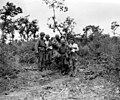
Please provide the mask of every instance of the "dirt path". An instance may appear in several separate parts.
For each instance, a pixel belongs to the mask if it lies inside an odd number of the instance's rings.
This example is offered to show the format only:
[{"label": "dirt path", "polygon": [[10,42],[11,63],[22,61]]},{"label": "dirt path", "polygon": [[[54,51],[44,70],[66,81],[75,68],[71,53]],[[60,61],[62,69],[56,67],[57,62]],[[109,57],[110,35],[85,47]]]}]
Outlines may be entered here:
[{"label": "dirt path", "polygon": [[57,73],[45,72],[48,74],[42,74],[43,77],[41,77],[41,74],[36,71],[32,72],[32,71],[28,73],[21,73],[20,76],[26,78],[26,84],[28,85],[22,86],[21,85],[21,89],[17,91],[11,92],[7,95],[4,95],[0,97],[0,100],[120,100],[120,98],[119,94],[116,94],[116,92],[114,84],[111,83],[100,77],[97,78],[91,81],[82,79],[84,78],[82,76],[81,74],[79,77],[71,78],[67,76],[61,76]]}]

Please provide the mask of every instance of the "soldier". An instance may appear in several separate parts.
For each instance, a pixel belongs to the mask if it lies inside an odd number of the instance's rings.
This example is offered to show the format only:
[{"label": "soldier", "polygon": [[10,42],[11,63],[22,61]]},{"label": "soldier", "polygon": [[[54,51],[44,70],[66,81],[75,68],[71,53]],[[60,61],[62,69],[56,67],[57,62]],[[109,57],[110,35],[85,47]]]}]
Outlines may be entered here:
[{"label": "soldier", "polygon": [[60,43],[60,39],[59,35],[55,35],[55,39],[56,39],[58,43]]},{"label": "soldier", "polygon": [[47,34],[45,37],[45,41],[46,47],[49,47],[50,40],[50,36]]},{"label": "soldier", "polygon": [[58,52],[60,45],[60,44],[56,38],[56,35],[53,39],[52,37],[52,41],[50,42],[52,42],[53,52],[53,56],[52,57],[53,59],[60,56],[59,52]]},{"label": "soldier", "polygon": [[69,67],[68,68],[68,63],[69,63],[67,59],[68,59],[68,47],[66,42],[65,39],[62,39],[61,41],[61,45],[59,49],[59,52],[61,56],[60,55],[61,61],[62,66],[61,67],[60,65],[61,69],[62,74],[67,74]]},{"label": "soldier", "polygon": [[40,37],[36,43],[35,46],[36,53],[38,54],[38,67],[40,71],[42,71],[45,63],[45,51],[46,45],[45,47],[45,42],[44,38],[45,34],[46,33],[42,32],[40,33]]},{"label": "soldier", "polygon": [[62,35],[60,39],[60,42],[64,41],[62,42],[66,41],[66,39],[64,35]]},{"label": "soldier", "polygon": [[46,64],[48,64],[50,66],[49,63],[50,65],[50,62],[52,54],[52,46],[50,41],[50,37],[51,36],[47,35],[45,37],[46,40],[45,41],[46,48],[45,57]]},{"label": "soldier", "polygon": [[77,44],[73,42],[75,41],[71,40],[69,44],[69,48],[71,49],[71,53],[74,54],[78,51],[79,51],[79,48]]},{"label": "soldier", "polygon": [[77,53],[79,50],[79,48],[77,44],[73,42],[75,41],[71,40],[69,44],[70,52],[71,52],[70,55],[70,63],[69,61],[70,65],[71,69],[70,67],[71,71],[70,76],[73,76],[73,74],[75,70],[75,64],[78,59]]}]

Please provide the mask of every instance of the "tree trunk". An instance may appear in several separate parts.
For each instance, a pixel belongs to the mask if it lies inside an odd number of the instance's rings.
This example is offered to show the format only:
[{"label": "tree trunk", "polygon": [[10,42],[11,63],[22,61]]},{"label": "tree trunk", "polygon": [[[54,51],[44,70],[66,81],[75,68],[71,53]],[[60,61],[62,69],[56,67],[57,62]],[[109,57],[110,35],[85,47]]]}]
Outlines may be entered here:
[{"label": "tree trunk", "polygon": [[60,30],[56,24],[55,18],[56,20],[55,9],[53,5],[53,12],[54,16],[53,14],[54,19],[53,17],[54,24],[60,34],[61,36],[62,34]]},{"label": "tree trunk", "polygon": [[5,34],[4,29],[5,31],[6,22],[7,16],[5,14],[5,18],[4,22],[5,22],[3,27],[2,30],[2,42],[4,45],[5,41]]}]

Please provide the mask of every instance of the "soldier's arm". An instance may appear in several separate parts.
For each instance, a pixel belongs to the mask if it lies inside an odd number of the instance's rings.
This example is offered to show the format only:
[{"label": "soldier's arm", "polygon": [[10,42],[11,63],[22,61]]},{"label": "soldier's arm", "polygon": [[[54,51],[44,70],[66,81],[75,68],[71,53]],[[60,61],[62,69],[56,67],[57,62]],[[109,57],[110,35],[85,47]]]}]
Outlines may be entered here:
[{"label": "soldier's arm", "polygon": [[38,49],[39,43],[39,39],[38,39],[35,45],[35,49],[36,53],[38,53]]},{"label": "soldier's arm", "polygon": [[53,43],[49,42],[49,48],[53,49],[52,48],[52,44]]},{"label": "soldier's arm", "polygon": [[46,48],[46,45],[43,44],[42,40],[38,40],[40,41],[38,43],[40,47]]},{"label": "soldier's arm", "polygon": [[79,48],[77,43],[76,46],[76,51],[79,51]]}]

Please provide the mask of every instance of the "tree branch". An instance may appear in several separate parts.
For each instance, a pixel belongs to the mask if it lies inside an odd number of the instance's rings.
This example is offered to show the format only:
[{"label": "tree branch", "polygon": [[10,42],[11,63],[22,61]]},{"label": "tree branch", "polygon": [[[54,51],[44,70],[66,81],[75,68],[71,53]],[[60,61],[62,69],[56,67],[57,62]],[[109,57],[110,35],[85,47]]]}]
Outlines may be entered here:
[{"label": "tree branch", "polygon": [[55,18],[56,20],[55,9],[53,4],[53,15],[54,13],[53,17],[55,17],[53,19],[55,27],[55,29],[56,27],[59,32],[61,36],[62,34],[56,23]]}]

